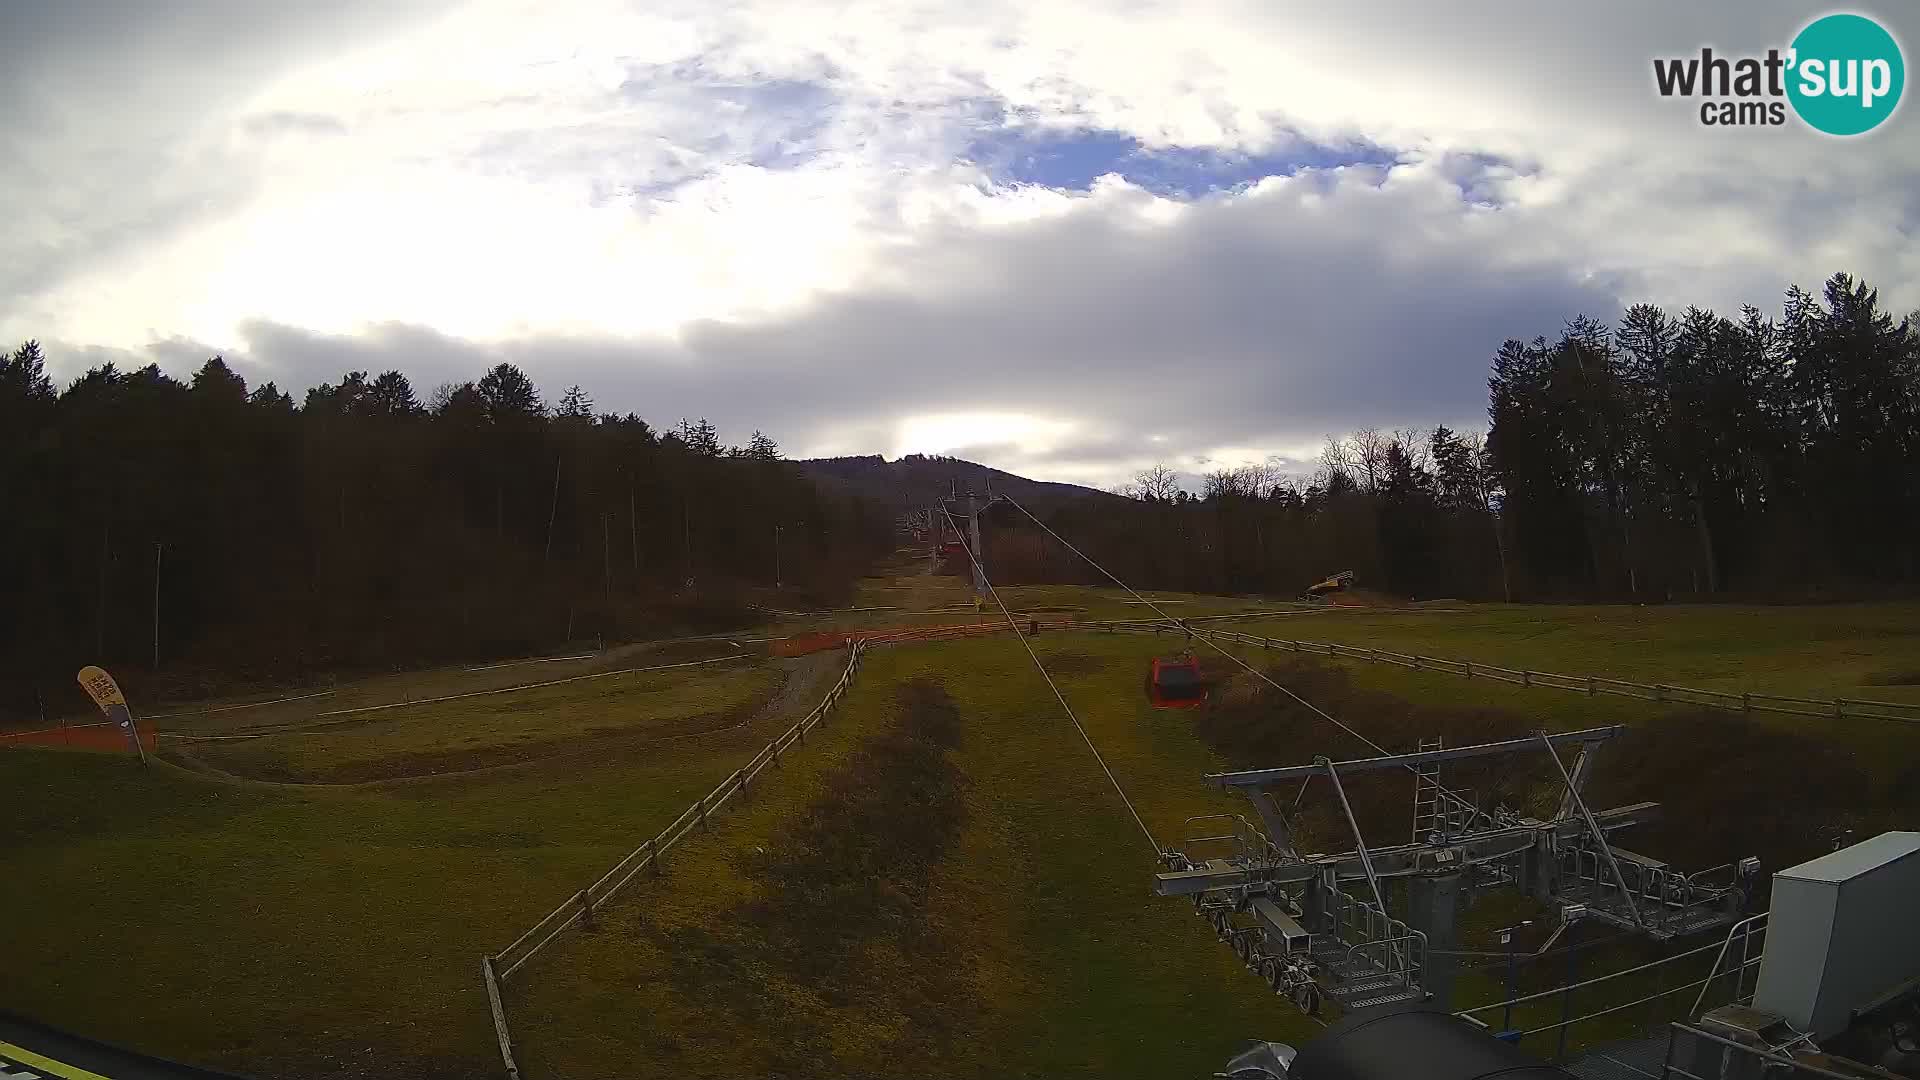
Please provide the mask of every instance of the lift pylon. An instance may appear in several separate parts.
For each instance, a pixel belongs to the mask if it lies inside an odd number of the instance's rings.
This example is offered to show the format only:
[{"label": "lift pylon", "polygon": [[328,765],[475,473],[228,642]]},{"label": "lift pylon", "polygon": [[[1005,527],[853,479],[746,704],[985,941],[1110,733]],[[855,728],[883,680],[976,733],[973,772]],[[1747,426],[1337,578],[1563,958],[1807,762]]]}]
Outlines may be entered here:
[{"label": "lift pylon", "polygon": [[[1739,918],[1759,865],[1745,859],[1724,879],[1679,874],[1664,863],[1615,846],[1612,834],[1658,816],[1655,802],[1592,810],[1582,797],[1598,747],[1626,731],[1617,725],[1458,747],[1427,739],[1412,753],[1212,774],[1210,782],[1248,795],[1265,830],[1238,816],[1226,833],[1197,837],[1165,855],[1154,888],[1159,895],[1189,897],[1250,968],[1304,1008],[1328,998],[1350,1009],[1426,998],[1448,1003],[1456,962],[1451,956],[1456,918],[1480,888],[1513,887],[1560,914],[1562,925],[1589,918],[1662,941],[1731,924]],[[1535,752],[1552,759],[1562,792],[1556,815],[1543,821],[1503,807],[1485,808],[1445,783],[1441,769],[1448,762]],[[1370,846],[1345,799],[1344,776],[1404,768],[1414,775],[1414,835],[1408,843]],[[1303,785],[1318,776],[1339,800],[1354,840],[1353,849],[1335,854],[1299,854],[1281,785]],[[1396,909],[1388,885],[1403,880],[1404,903]],[[1575,754],[1571,768],[1559,757],[1563,748]]]}]

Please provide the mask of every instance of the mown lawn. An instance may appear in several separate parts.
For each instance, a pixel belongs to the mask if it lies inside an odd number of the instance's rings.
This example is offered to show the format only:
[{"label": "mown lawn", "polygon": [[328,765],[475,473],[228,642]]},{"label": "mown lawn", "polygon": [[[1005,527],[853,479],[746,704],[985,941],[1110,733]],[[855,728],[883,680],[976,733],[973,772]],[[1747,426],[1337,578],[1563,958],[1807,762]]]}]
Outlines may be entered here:
[{"label": "mown lawn", "polygon": [[[1588,675],[1722,691],[1770,693],[1821,699],[1837,697],[1920,703],[1920,686],[1904,679],[1920,670],[1920,604],[1886,604],[1809,607],[1628,606],[1552,607],[1490,605],[1467,607],[1462,613],[1378,614],[1339,612],[1285,619],[1249,620],[1235,628],[1247,634],[1351,645],[1581,676]],[[1560,729],[1648,720],[1677,713],[1652,703],[1501,683],[1363,661],[1338,660],[1357,683],[1412,701],[1439,705],[1497,707],[1539,716],[1542,727]],[[1890,783],[1907,779],[1920,755],[1920,726],[1882,721],[1754,713],[1752,721],[1771,731],[1806,735],[1846,750],[1876,779]],[[1231,646],[1242,657],[1257,659],[1262,649]],[[1726,760],[1737,764],[1742,747],[1729,745]]]},{"label": "mown lawn", "polygon": [[[340,790],[224,783],[101,755],[21,749],[0,753],[0,853],[10,886],[0,892],[0,957],[6,958],[0,1005],[95,1037],[260,1077],[461,1077],[483,1076],[499,1068],[477,971],[480,953],[499,948],[745,762],[784,722],[783,718],[724,734],[462,778],[426,779],[395,787]],[[657,692],[690,716],[712,711],[699,683]]]},{"label": "mown lawn", "polygon": [[[1186,903],[1152,897],[1153,851],[1017,644],[1003,637],[938,645],[891,647],[873,651],[833,730],[846,747],[892,723],[895,687],[918,678],[937,680],[959,707],[965,737],[954,757],[966,779],[968,816],[959,846],[937,869],[933,917],[947,928],[944,951],[907,958],[916,965],[962,966],[973,974],[964,1033],[933,1069],[941,1076],[1160,1076],[1205,1074],[1251,1038],[1302,1038],[1315,1029],[1240,967]],[[836,755],[827,754],[790,769],[724,828],[676,851],[669,875],[639,887],[603,915],[600,932],[578,936],[525,970],[508,1003],[530,1076],[685,1076],[780,1075],[782,1028],[776,1009],[760,1025],[718,1024],[740,1008],[719,1009],[727,982],[689,986],[677,973],[691,960],[673,947],[694,933],[713,933],[755,900],[750,852],[777,843],[783,823],[807,811]],[[1186,817],[1241,809],[1200,780],[1218,762],[1188,731],[1183,715],[1154,711],[1139,700],[1139,670],[1152,645],[1144,639],[1074,634],[1037,640],[1061,686],[1156,837],[1164,842],[1187,832]],[[829,1037],[844,1053],[838,1075],[883,1075],[890,1051],[911,1035],[874,1019],[886,1009],[849,1009]]]},{"label": "mown lawn", "polygon": [[673,664],[754,650],[751,645],[716,640],[633,644],[590,653],[453,666],[363,677],[324,684],[160,706],[134,701],[135,713],[162,731],[206,735],[297,725],[330,718],[340,711],[393,703],[506,688],[631,668]]},{"label": "mown lawn", "polygon": [[[665,877],[641,880],[603,913],[596,932],[570,934],[508,984],[508,1004],[528,1077],[773,1075],[784,1003],[801,1009],[850,1076],[925,1067],[943,1076],[1204,1076],[1248,1038],[1302,1040],[1317,1030],[1245,972],[1185,903],[1151,896],[1151,849],[1018,645],[1007,637],[876,649],[834,720],[741,805],[670,854]],[[732,733],[398,786],[329,790],[226,784],[104,757],[22,749],[0,754],[0,851],[16,888],[0,891],[0,1005],[143,1049],[265,1077],[485,1076],[499,1069],[477,970],[479,953],[499,947],[666,822],[765,743],[783,720]],[[876,936],[866,971],[951,965],[964,1000],[952,1031],[930,1044],[902,1026],[928,1012],[874,982],[842,1009],[797,998],[755,1004],[725,997],[724,965],[687,965],[687,944],[766,897],[752,855],[810,812],[836,769],[896,720],[896,688],[922,677],[939,682],[960,712],[962,739],[947,755],[964,779],[964,825],[924,875],[923,937]],[[1268,633],[1549,670],[1716,688],[1920,700],[1901,679],[1920,667],[1920,607],[1834,608],[1470,608],[1462,614],[1321,614],[1264,619]],[[1245,808],[1201,781],[1223,761],[1194,734],[1191,715],[1148,709],[1139,690],[1146,659],[1176,638],[1078,632],[1041,635],[1035,643],[1159,843],[1209,829],[1186,818]],[[1512,710],[1540,726],[1703,724],[1698,717],[1639,703],[1349,662],[1353,683],[1423,705]],[[1784,717],[1760,722],[1845,752],[1870,773],[1873,799],[1899,787],[1917,759],[1916,728]],[[639,727],[712,714],[762,691],[717,670],[630,703]],[[1773,814],[1799,797],[1779,759],[1732,744],[1713,758],[1773,797]],[[1114,594],[1053,588],[1008,592],[1017,605],[1085,608],[1093,618],[1143,614]],[[562,693],[528,721],[596,745],[577,714],[600,708]],[[337,752],[393,756],[421,748],[370,724]],[[557,677],[536,667],[431,676],[437,686]],[[1289,762],[1353,748],[1310,732]],[[509,709],[475,722],[492,739],[517,735]],[[890,1048],[941,1046],[939,1061],[890,1060]],[[760,971],[750,985],[792,988],[792,979]],[[1184,613],[1245,608],[1217,597]],[[1498,990],[1498,971],[1477,977],[1477,993]],[[1365,708],[1342,718],[1368,731]]]},{"label": "mown lawn", "polygon": [[1588,674],[1736,692],[1743,690],[1815,697],[1845,697],[1920,702],[1920,604],[1808,606],[1578,606],[1472,605],[1420,613],[1367,613],[1364,609],[1331,611],[1308,617],[1248,620],[1237,628],[1249,633],[1365,646],[1573,675]]},{"label": "mown lawn", "polygon": [[[613,740],[641,745],[689,737],[745,721],[780,685],[780,672],[769,666],[730,660],[717,664],[671,670],[616,674],[511,693],[494,694],[312,721],[313,727],[291,722],[284,732],[261,737],[212,741],[162,741],[169,749],[183,750],[226,772],[248,777],[305,782],[346,782],[467,770],[525,761]],[[689,703],[698,703],[699,713],[688,713]]]}]

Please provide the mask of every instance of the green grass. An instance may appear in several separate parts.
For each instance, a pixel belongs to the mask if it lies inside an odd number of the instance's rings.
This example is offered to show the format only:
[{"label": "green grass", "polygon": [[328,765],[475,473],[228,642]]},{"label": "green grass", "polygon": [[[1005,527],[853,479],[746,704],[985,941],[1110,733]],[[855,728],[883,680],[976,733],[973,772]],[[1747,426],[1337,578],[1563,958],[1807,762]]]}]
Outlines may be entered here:
[{"label": "green grass", "polygon": [[293,725],[325,718],[324,713],[406,701],[507,688],[629,668],[671,664],[747,651],[720,640],[711,642],[641,643],[565,659],[530,659],[478,665],[462,665],[366,677],[322,685],[150,707],[135,701],[136,712],[162,731],[209,735]]},{"label": "green grass", "polygon": [[[0,952],[8,967],[0,1004],[111,1041],[265,1077],[482,1076],[499,1068],[476,969],[480,952],[500,947],[742,763],[785,723],[649,746],[640,742],[764,697],[765,670],[716,668],[678,677],[627,676],[457,703],[287,744],[212,751],[240,769],[312,776],[435,755],[576,739],[585,749],[509,770],[344,790],[237,785],[95,755],[17,749],[0,755],[0,850],[15,888],[0,893]],[[960,710],[965,738],[949,755],[965,777],[966,825],[930,872],[931,954],[872,957],[875,971],[946,962],[967,973],[969,1007],[936,1070],[941,1076],[1165,1076],[1204,1074],[1249,1038],[1300,1040],[1317,1031],[1242,969],[1185,902],[1152,897],[1150,848],[1020,648],[1005,637],[877,649],[832,721],[738,806],[669,855],[666,877],[640,880],[604,912],[597,932],[569,934],[509,982],[508,1005],[529,1077],[627,1075],[728,1076],[764,1063],[779,1021],[729,1031],[698,995],[673,979],[676,933],[705,929],[767,887],[741,860],[803,814],[861,742],[893,723],[895,687],[915,678],[937,678]],[[1464,614],[1319,614],[1262,620],[1268,633],[1548,670],[1724,689],[1920,700],[1920,685],[1878,685],[1920,668],[1920,607],[1819,608],[1469,608]],[[1161,844],[1192,834],[1188,816],[1246,809],[1200,779],[1223,762],[1193,734],[1190,715],[1147,708],[1139,691],[1147,657],[1177,648],[1176,638],[1074,632],[1035,639],[1094,741]],[[1359,686],[1428,705],[1509,709],[1548,729],[1621,721],[1650,728],[1697,720],[1641,702],[1511,686],[1356,662],[1341,665]],[[335,698],[179,720],[204,733],[307,719],[318,711],[554,678],[643,662],[626,656],[473,672],[452,669],[357,683]],[[1769,729],[1847,748],[1884,796],[1907,782],[1920,729],[1783,716],[1759,721]],[[911,1008],[869,1004],[824,1015],[831,1046],[853,1066],[883,1061]],[[1085,608],[1088,618],[1146,616],[1110,590],[1007,589],[1012,604]],[[1776,777],[1758,748],[1731,746],[1719,757],[1729,774]],[[894,579],[912,604],[964,592],[963,581]],[[1476,941],[1515,912],[1482,902],[1463,936]],[[1463,997],[1499,991],[1498,968],[1463,979]],[[1296,759],[1342,750],[1330,734],[1303,741]],[[1244,602],[1214,597],[1181,612],[1242,610]],[[1365,731],[1378,720],[1364,706],[1342,718]],[[637,731],[626,744],[594,727]],[[872,626],[904,621],[877,611]]]},{"label": "green grass", "polygon": [[[1250,620],[1238,629],[1248,634],[1352,645],[1578,676],[1589,675],[1736,693],[1745,691],[1815,698],[1847,697],[1920,703],[1920,686],[1878,684],[1884,673],[1920,668],[1920,604],[1804,607],[1631,606],[1549,607],[1492,605],[1468,607],[1463,613],[1375,614],[1340,612],[1282,619]],[[1424,704],[1508,709],[1539,718],[1539,726],[1559,730],[1613,723],[1647,723],[1682,712],[1655,703],[1548,688],[1533,688],[1365,661],[1339,662],[1360,685]],[[1920,726],[1881,721],[1754,713],[1752,721],[1767,731],[1811,736],[1850,755],[1875,782],[1894,784],[1920,780],[1912,766],[1920,757]],[[1242,657],[1258,659],[1262,649],[1229,645]],[[1726,746],[1726,761],[1738,762],[1742,747]]]},{"label": "green grass", "polygon": [[[1216,1065],[1248,1038],[1302,1038],[1314,1029],[1243,970],[1186,903],[1152,897],[1153,853],[1073,728],[1014,642],[999,639],[875,650],[832,728],[837,750],[889,724],[894,686],[919,677],[938,679],[960,708],[966,739],[954,756],[967,778],[969,814],[959,851],[939,867],[936,917],[949,925],[965,954],[910,957],[916,964],[968,963],[981,1009],[938,1070],[941,1076],[1159,1076],[1191,1074]],[[581,935],[530,967],[509,1001],[530,1074],[543,1075],[760,1075],[783,1031],[777,1022],[720,1033],[707,1028],[704,1000],[688,1000],[675,983],[673,942],[690,929],[708,929],[754,895],[741,853],[765,845],[818,791],[830,754],[808,753],[723,829],[676,852],[669,875],[620,899],[595,935]],[[1070,700],[1157,838],[1181,836],[1188,816],[1240,809],[1199,779],[1218,762],[1187,732],[1183,715],[1154,711],[1139,700],[1138,672],[1153,643],[1138,638],[1074,635],[1039,639]],[[897,1033],[877,1029],[851,1009],[832,1040],[846,1049],[849,1076],[876,1059]]]},{"label": "green grass", "polygon": [[[768,721],[728,734],[476,777],[427,780],[397,788],[342,790],[252,787],[212,781],[102,755],[24,750],[0,753],[0,808],[10,823],[0,842],[10,881],[26,886],[0,891],[0,948],[8,973],[0,1005],[110,1041],[264,1077],[474,1077],[498,1068],[477,971],[479,954],[502,946],[741,765],[786,721]],[[696,697],[668,692],[691,715],[709,708]]]},{"label": "green grass", "polygon": [[1364,609],[1336,610],[1310,616],[1247,620],[1239,629],[1251,634],[1358,645],[1573,675],[1594,675],[1734,692],[1743,690],[1823,698],[1839,696],[1920,703],[1920,684],[1890,685],[1888,680],[1920,669],[1920,604],[1904,604],[1808,606],[1466,606],[1458,613],[1367,613]]},{"label": "green grass", "polygon": [[[304,731],[295,723],[286,734],[243,740],[171,744],[224,771],[244,776],[300,782],[342,782],[460,771],[531,760],[616,739],[632,745],[688,737],[744,721],[781,683],[774,668],[732,663],[676,670],[623,674],[512,693],[491,695],[317,721],[327,726]],[[688,713],[689,703],[697,703],[698,713]]]}]

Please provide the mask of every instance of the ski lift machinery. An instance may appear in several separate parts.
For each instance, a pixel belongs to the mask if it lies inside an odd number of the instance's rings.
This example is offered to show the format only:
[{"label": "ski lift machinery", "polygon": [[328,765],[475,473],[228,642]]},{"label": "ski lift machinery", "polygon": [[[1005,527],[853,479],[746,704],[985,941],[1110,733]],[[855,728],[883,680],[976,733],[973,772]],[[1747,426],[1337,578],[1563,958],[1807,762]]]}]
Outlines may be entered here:
[{"label": "ski lift machinery", "polygon": [[[1658,816],[1656,802],[1590,810],[1582,796],[1600,748],[1626,729],[1606,727],[1451,748],[1432,738],[1416,751],[1340,762],[1321,756],[1308,764],[1211,774],[1208,781],[1248,797],[1256,814],[1191,819],[1204,833],[1163,854],[1154,887],[1159,896],[1188,898],[1250,971],[1311,1015],[1329,998],[1347,1011],[1416,1001],[1449,1007],[1457,961],[1454,957],[1456,915],[1475,890],[1512,887],[1559,914],[1543,953],[1574,923],[1589,920],[1662,941],[1728,926],[1740,918],[1760,869],[1756,858],[1690,875],[1614,844],[1613,834]],[[1502,806],[1486,809],[1444,783],[1441,769],[1451,761],[1536,753],[1549,759],[1562,790],[1557,809],[1549,818],[1533,818]],[[1343,776],[1403,768],[1411,773],[1414,796],[1409,839],[1371,846],[1362,835],[1343,786]],[[1292,815],[1314,780],[1336,803],[1353,836],[1353,849],[1332,855],[1297,850]],[[1385,896],[1395,878],[1404,881],[1406,919],[1396,917]]]}]

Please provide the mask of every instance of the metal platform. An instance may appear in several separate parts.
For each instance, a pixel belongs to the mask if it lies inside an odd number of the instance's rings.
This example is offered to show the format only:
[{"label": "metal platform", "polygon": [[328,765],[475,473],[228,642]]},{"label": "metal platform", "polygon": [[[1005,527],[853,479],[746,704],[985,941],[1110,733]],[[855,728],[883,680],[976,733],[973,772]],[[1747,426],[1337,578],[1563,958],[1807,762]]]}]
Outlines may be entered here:
[{"label": "metal platform", "polygon": [[1664,1076],[1669,1037],[1664,1025],[1652,1034],[1616,1041],[1586,1050],[1562,1063],[1562,1068],[1583,1080],[1660,1080]]},{"label": "metal platform", "polygon": [[[1605,727],[1471,746],[1444,747],[1439,739],[1422,740],[1416,752],[1339,762],[1320,756],[1312,764],[1214,774],[1214,783],[1248,795],[1261,826],[1233,814],[1212,819],[1233,821],[1229,832],[1192,838],[1179,850],[1166,851],[1154,886],[1158,895],[1188,897],[1250,969],[1306,1008],[1328,999],[1349,1010],[1423,999],[1447,1006],[1459,967],[1455,938],[1459,914],[1475,889],[1513,887],[1559,915],[1548,944],[1578,920],[1596,920],[1661,942],[1737,923],[1759,865],[1751,859],[1689,875],[1613,844],[1613,833],[1658,815],[1651,802],[1594,811],[1582,798],[1598,749],[1625,729]],[[1445,782],[1443,764],[1524,752],[1540,753],[1553,764],[1548,776],[1564,785],[1558,808],[1546,821],[1481,803]],[[1412,842],[1368,846],[1347,797],[1341,774],[1405,769],[1413,780]],[[1339,855],[1307,854],[1295,849],[1293,816],[1311,784],[1322,778],[1352,832],[1356,847]],[[1403,922],[1389,913],[1383,881],[1405,879],[1409,918]],[[1571,765],[1560,758],[1561,746],[1576,751]]]}]

